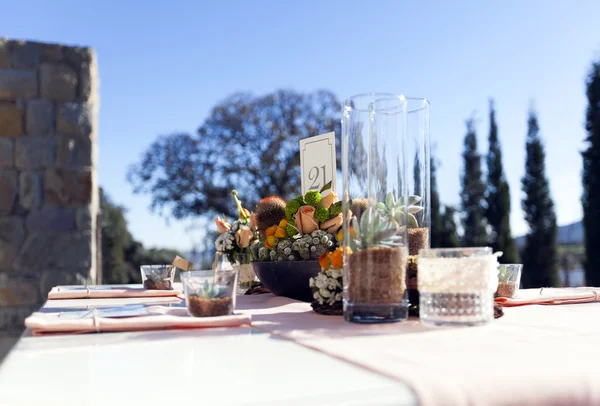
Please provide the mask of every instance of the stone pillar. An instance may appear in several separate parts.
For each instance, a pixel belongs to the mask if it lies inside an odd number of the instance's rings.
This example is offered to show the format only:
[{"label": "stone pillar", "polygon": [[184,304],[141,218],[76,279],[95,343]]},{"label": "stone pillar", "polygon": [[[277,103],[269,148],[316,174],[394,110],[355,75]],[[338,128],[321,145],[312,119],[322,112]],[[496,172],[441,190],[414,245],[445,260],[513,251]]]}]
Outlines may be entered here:
[{"label": "stone pillar", "polygon": [[97,155],[97,116],[98,106],[95,52],[89,48],[0,39],[0,336],[20,334],[23,319],[42,304],[51,288],[60,284],[78,284],[97,281],[97,222],[99,201],[96,169]]}]

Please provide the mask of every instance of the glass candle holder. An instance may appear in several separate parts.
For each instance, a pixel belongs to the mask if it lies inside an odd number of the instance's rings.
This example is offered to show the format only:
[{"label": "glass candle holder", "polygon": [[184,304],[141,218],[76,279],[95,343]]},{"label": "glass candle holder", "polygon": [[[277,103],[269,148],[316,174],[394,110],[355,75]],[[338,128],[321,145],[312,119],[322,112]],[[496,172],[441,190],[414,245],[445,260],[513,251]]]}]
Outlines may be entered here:
[{"label": "glass candle holder", "polygon": [[234,314],[236,299],[237,280],[238,272],[235,270],[222,270],[217,272],[209,271],[192,271],[181,274],[181,278],[186,301],[187,310],[189,315],[195,317],[211,317]]},{"label": "glass candle holder", "polygon": [[173,290],[173,284],[175,276],[175,271],[176,267],[172,265],[143,265],[140,267],[141,271],[142,282],[145,289],[152,290]]},{"label": "glass candle holder", "polygon": [[473,325],[484,324],[494,319],[493,311],[494,293],[498,285],[498,264],[497,255],[493,254],[490,247],[478,248],[427,249],[419,251],[418,272],[418,287],[420,295],[419,309],[422,322],[439,325],[447,324],[464,325]]},{"label": "glass candle holder", "polygon": [[355,96],[346,100],[343,107],[342,134],[343,207],[344,284],[344,316],[346,321],[368,323],[400,321],[408,318],[408,302],[406,289],[407,241],[407,216],[406,203],[408,199],[404,150],[406,127],[406,100],[402,95],[370,93]]},{"label": "glass candle holder", "polygon": [[498,297],[515,298],[519,289],[521,275],[523,264],[502,264],[499,266],[498,279],[498,287],[495,296]]}]

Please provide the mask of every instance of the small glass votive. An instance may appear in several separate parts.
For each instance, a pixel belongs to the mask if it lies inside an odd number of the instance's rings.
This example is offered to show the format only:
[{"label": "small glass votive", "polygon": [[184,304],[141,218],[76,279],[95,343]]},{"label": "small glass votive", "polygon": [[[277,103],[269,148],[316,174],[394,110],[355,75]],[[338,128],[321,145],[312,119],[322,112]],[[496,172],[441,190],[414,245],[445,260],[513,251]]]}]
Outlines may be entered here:
[{"label": "small glass votive", "polygon": [[420,295],[419,309],[422,322],[429,324],[477,325],[486,323],[493,320],[494,314],[493,310],[494,296],[498,282],[498,262],[497,257],[488,246],[479,248],[425,249],[419,251],[418,272],[418,288]]},{"label": "small glass votive", "polygon": [[497,297],[514,298],[517,294],[519,288],[522,269],[523,265],[521,264],[502,264],[499,266],[498,279],[499,279],[498,286],[495,296]]},{"label": "small glass votive", "polygon": [[236,299],[237,278],[238,272],[234,270],[222,270],[217,272],[209,271],[193,271],[182,273],[181,278],[186,300],[186,306],[189,315],[195,317],[210,317],[234,314]]},{"label": "small glass votive", "polygon": [[152,290],[173,290],[173,285],[175,274],[175,266],[171,265],[143,265],[140,267],[141,271],[142,282],[145,289]]}]

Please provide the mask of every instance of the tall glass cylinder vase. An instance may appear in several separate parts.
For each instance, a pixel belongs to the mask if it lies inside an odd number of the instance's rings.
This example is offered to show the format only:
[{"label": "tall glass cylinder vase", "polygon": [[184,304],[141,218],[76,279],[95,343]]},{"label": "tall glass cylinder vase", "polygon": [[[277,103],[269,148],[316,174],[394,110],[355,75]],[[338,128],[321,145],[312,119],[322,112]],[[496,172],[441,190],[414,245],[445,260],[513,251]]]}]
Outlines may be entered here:
[{"label": "tall glass cylinder vase", "polygon": [[408,253],[407,227],[408,215],[406,204],[408,197],[406,173],[405,142],[407,119],[407,101],[403,96],[391,94],[378,94],[374,93],[354,96],[344,102],[342,125],[342,150],[344,235],[343,239],[344,253],[344,316],[346,321],[367,323],[399,321],[408,318],[408,304],[406,288],[406,273]]},{"label": "tall glass cylinder vase", "polygon": [[[407,102],[407,142],[406,146],[407,162],[407,183],[409,196],[408,209],[408,231],[409,265],[407,270],[409,299],[410,305],[419,305],[418,276],[417,267],[419,250],[430,248],[431,232],[431,200],[430,189],[431,167],[429,121],[429,103],[425,98],[408,97]],[[413,315],[418,315],[418,310],[415,306]]]}]

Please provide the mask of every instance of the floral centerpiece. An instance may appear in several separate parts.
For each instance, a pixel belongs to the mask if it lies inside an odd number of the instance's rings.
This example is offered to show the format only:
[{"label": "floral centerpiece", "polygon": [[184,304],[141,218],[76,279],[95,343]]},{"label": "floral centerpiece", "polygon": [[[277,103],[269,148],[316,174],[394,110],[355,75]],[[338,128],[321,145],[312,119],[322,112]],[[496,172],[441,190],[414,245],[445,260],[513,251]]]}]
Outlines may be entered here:
[{"label": "floral centerpiece", "polygon": [[256,208],[256,220],[261,239],[253,244],[251,248],[254,258],[260,261],[316,261],[326,252],[334,250],[338,244],[336,236],[341,229],[343,218],[341,211],[341,204],[336,193],[330,190],[330,182],[320,191],[310,191],[303,195],[298,196],[287,203],[278,197],[271,197],[261,200]]},{"label": "floral centerpiece", "polygon": [[255,211],[255,220],[260,238],[251,247],[254,268],[265,287],[275,294],[311,302],[313,296],[309,283],[310,277],[316,276],[321,269],[318,260],[324,254],[335,250],[340,243],[336,237],[342,227],[343,217],[341,211],[341,204],[336,193],[331,190],[331,183],[319,191],[312,190],[287,202],[276,196],[264,198],[257,205]]},{"label": "floral centerpiece", "polygon": [[330,315],[343,315],[342,299],[343,291],[343,249],[338,247],[335,251],[322,254],[319,261],[322,271],[315,277],[310,278],[309,285],[313,292],[313,296],[314,300],[311,305],[314,311],[318,313]]},{"label": "floral centerpiece", "polygon": [[215,221],[219,235],[215,242],[216,251],[222,255],[226,255],[228,259],[239,272],[239,277],[238,281],[240,290],[247,290],[257,278],[250,264],[251,258],[250,246],[254,241],[258,241],[258,236],[256,232],[256,228],[251,221],[251,215],[249,211],[242,207],[242,203],[237,196],[237,191],[233,189],[232,194],[236,203],[238,214],[238,218],[230,224],[225,217],[217,217]]}]

